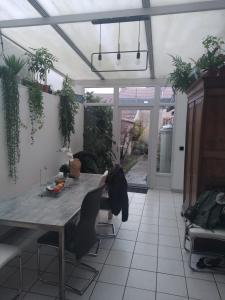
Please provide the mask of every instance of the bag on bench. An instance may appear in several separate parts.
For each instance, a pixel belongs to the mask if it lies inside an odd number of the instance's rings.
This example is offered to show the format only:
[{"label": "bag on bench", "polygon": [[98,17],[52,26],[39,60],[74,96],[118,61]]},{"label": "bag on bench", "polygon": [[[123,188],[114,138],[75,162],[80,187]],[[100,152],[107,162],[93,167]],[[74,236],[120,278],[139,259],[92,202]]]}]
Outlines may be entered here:
[{"label": "bag on bench", "polygon": [[225,198],[225,194],[217,191],[206,191],[202,193],[201,193],[194,206],[191,207],[187,209],[184,213],[185,219],[186,217],[189,221],[206,229],[212,229],[219,226],[222,227],[224,226],[224,222],[222,222],[223,217],[224,219]]}]

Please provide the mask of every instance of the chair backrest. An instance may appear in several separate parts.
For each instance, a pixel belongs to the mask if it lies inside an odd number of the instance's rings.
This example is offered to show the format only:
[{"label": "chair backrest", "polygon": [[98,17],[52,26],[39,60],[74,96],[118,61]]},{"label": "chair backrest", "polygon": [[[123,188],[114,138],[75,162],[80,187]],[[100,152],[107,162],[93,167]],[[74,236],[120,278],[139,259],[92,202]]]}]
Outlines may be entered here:
[{"label": "chair backrest", "polygon": [[105,185],[108,174],[109,173],[107,169],[103,174],[101,178],[99,183],[99,187],[103,185]]},{"label": "chair backrest", "polygon": [[[70,240],[67,234],[67,242],[69,242],[69,245],[65,245],[68,251],[75,252],[77,259],[79,259],[86,254],[87,254],[92,247],[96,242],[95,220],[96,220],[100,207],[100,201],[104,187],[106,187],[102,184],[101,186],[87,193],[82,203],[80,214],[80,219],[75,229],[70,227],[66,229],[70,230],[72,229],[72,235]],[[71,232],[68,233],[71,234]]]}]

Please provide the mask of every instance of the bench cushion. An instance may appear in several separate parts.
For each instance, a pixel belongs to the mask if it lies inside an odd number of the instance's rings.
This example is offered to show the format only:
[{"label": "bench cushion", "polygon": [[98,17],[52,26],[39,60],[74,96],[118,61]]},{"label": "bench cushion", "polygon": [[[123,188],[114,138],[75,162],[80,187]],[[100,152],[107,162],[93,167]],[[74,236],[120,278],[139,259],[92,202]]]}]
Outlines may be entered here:
[{"label": "bench cushion", "polygon": [[201,228],[190,228],[189,231],[189,236],[192,238],[201,238],[214,239],[225,240],[225,230],[223,229],[209,230]]}]

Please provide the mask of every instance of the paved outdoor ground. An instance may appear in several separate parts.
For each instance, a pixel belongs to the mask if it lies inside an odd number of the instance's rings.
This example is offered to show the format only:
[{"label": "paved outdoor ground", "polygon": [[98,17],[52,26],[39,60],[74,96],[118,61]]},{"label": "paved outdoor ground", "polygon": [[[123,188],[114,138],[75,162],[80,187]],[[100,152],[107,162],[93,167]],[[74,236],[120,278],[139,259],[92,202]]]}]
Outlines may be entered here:
[{"label": "paved outdoor ground", "polygon": [[147,172],[148,160],[146,156],[141,156],[137,163],[130,169],[126,175],[126,178],[128,182],[128,184],[137,184],[146,185],[147,183]]}]

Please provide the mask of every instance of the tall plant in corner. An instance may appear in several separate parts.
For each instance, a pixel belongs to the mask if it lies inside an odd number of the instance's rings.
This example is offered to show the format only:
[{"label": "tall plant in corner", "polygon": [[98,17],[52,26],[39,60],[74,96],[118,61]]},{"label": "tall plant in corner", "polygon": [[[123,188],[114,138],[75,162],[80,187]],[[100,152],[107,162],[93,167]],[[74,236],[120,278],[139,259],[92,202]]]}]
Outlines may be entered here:
[{"label": "tall plant in corner", "polygon": [[63,82],[63,84],[62,89],[60,93],[59,112],[59,129],[63,138],[63,146],[69,147],[70,143],[70,138],[72,133],[75,133],[75,116],[78,110],[79,104],[76,100],[76,97],[73,89],[71,83],[71,79],[67,76],[66,76]]},{"label": "tall plant in corner", "polygon": [[20,150],[19,146],[20,142],[20,128],[19,105],[19,96],[17,75],[24,66],[24,61],[19,58],[16,58],[14,54],[13,56],[4,56],[4,61],[5,65],[0,67],[0,77],[2,80],[3,100],[4,104],[4,112],[5,122],[6,136],[7,150],[8,158],[9,176],[13,178],[16,183],[17,177],[17,163],[19,162],[20,154]]}]

